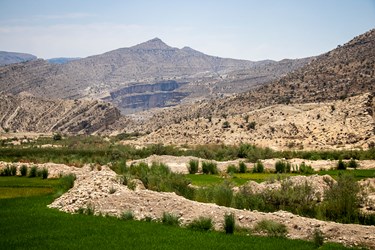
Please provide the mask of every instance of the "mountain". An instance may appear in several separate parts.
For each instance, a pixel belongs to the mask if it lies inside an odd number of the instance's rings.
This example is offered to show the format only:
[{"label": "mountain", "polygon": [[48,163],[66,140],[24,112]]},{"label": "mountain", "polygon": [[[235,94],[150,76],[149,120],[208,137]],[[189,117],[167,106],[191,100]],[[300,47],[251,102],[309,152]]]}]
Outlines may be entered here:
[{"label": "mountain", "polygon": [[35,60],[38,58],[35,56],[30,54],[13,52],[0,51],[0,66],[2,66],[16,63],[30,61]]},{"label": "mountain", "polygon": [[114,107],[111,104],[95,100],[52,100],[35,97],[27,93],[23,93],[15,95],[0,93],[0,98],[3,102],[0,106],[0,131],[23,132],[57,132],[77,134],[88,134],[97,133],[106,129],[110,125],[119,120],[120,116],[120,112]]},{"label": "mountain", "polygon": [[[0,68],[0,91],[15,94],[25,91],[29,92],[36,96],[43,97],[71,99],[86,97],[101,99],[111,102],[118,107],[125,113],[130,113],[158,107],[164,107],[178,104],[182,102],[192,102],[198,99],[202,99],[245,91],[256,85],[275,78],[307,63],[311,59],[292,60],[288,66],[283,62],[263,61],[255,62],[210,56],[186,47],[182,49],[174,48],[169,46],[159,39],[156,38],[132,47],[119,49],[102,54],[72,61],[61,65],[51,64],[42,60],[38,60]],[[145,87],[144,89],[152,89],[156,91],[140,92],[132,92],[133,86],[161,85],[169,81],[175,81],[179,87],[166,90],[159,90],[164,88]]]},{"label": "mountain", "polygon": [[62,57],[58,57],[60,58],[55,58],[47,59],[48,62],[54,64],[63,64],[76,60],[81,59],[77,57],[75,58],[70,58]]},{"label": "mountain", "polygon": [[[280,78],[256,87],[246,92],[223,98],[218,98],[163,110],[152,115],[135,127],[140,130],[155,133],[139,140],[145,143],[154,141],[158,137],[169,143],[185,144],[194,141],[198,143],[230,143],[249,142],[261,145],[272,144],[279,148],[289,145],[302,145],[307,148],[306,143],[310,141],[314,147],[332,145],[341,145],[350,144],[354,147],[366,147],[367,143],[375,142],[375,99],[373,98],[375,90],[375,30],[373,29],[353,39],[347,43],[319,56],[300,68],[295,70]],[[255,131],[245,129],[247,125],[242,122],[248,115],[258,125]],[[225,137],[220,131],[222,125],[227,119],[231,126]],[[126,131],[134,130],[134,127],[124,127]],[[237,128],[242,124],[243,128]]]}]

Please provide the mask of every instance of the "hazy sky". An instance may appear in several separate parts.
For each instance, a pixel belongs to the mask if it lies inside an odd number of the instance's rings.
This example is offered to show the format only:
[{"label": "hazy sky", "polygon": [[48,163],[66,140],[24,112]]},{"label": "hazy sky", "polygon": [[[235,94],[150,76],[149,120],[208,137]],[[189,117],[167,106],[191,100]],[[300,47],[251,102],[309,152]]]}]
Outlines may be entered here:
[{"label": "hazy sky", "polygon": [[252,60],[270,59],[279,60],[285,58],[298,58],[316,55],[326,52],[375,27],[375,0],[209,0],[125,0],[121,1],[101,0],[0,0],[0,50],[30,53],[42,58],[63,57],[84,57],[124,47],[128,47],[158,37],[171,46],[180,48],[187,46],[211,55]]}]

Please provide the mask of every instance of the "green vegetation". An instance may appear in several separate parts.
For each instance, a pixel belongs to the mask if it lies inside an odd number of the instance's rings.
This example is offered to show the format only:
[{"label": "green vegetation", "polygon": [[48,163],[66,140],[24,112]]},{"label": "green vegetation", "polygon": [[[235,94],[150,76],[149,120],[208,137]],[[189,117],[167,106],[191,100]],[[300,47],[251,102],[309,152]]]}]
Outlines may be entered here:
[{"label": "green vegetation", "polygon": [[211,218],[207,217],[199,217],[198,219],[194,219],[191,223],[187,225],[187,228],[194,230],[201,231],[209,231],[213,229],[213,223]]},{"label": "green vegetation", "polygon": [[198,172],[199,162],[200,161],[192,159],[189,161],[188,170],[190,174],[194,174]]},{"label": "green vegetation", "polygon": [[216,163],[212,162],[203,161],[202,164],[202,172],[205,174],[218,174],[218,171]]},{"label": "green vegetation", "polygon": [[264,220],[266,219],[259,221],[256,225],[254,229],[257,232],[264,233],[271,237],[285,237],[287,233],[287,229],[285,225],[271,220]]},{"label": "green vegetation", "polygon": [[224,217],[224,229],[226,234],[233,234],[235,229],[235,217],[233,213],[229,213],[231,214],[225,214]]},{"label": "green vegetation", "polygon": [[281,160],[280,160],[275,163],[275,167],[276,173],[290,173],[291,169],[291,164],[289,162]]},{"label": "green vegetation", "polygon": [[324,243],[324,236],[321,230],[317,229],[314,230],[313,239],[314,243],[317,248],[322,246]]},{"label": "green vegetation", "polygon": [[37,166],[33,166],[30,168],[29,177],[32,178],[37,176],[37,172],[38,172]]},{"label": "green vegetation", "polygon": [[253,169],[253,173],[264,173],[264,166],[263,164],[259,159],[255,164]]},{"label": "green vegetation", "polygon": [[230,165],[227,167],[227,171],[226,172],[230,174],[237,173],[239,172],[239,169],[234,165]]},{"label": "green vegetation", "polygon": [[167,213],[169,212],[164,212],[162,217],[161,222],[166,225],[173,226],[179,226],[179,220],[177,216],[173,214]]},{"label": "green vegetation", "polygon": [[20,167],[20,170],[21,176],[27,176],[27,170],[28,172],[27,166],[23,165]]},{"label": "green vegetation", "polygon": [[129,211],[126,211],[122,213],[120,218],[123,220],[134,220],[134,215],[132,211],[128,210]]},{"label": "green vegetation", "polygon": [[[314,243],[300,240],[293,240],[281,238],[268,238],[256,236],[243,236],[239,234],[228,235],[218,232],[204,232],[188,230],[182,228],[165,226],[159,223],[152,223],[144,221],[123,221],[113,217],[89,216],[82,214],[68,214],[47,207],[53,200],[56,194],[62,188],[67,191],[67,185],[72,186],[70,180],[74,179],[73,175],[58,179],[21,178],[17,177],[0,177],[1,196],[3,188],[7,188],[16,190],[23,187],[41,189],[34,196],[14,198],[18,193],[12,191],[10,196],[0,199],[0,249],[110,249],[121,249],[125,247],[131,249],[149,249],[151,245],[161,249],[245,249],[250,246],[255,249],[315,249]],[[341,245],[328,243],[323,245],[320,249],[348,249]],[[42,188],[49,188],[49,193],[42,192]]]},{"label": "green vegetation", "polygon": [[[59,140],[55,140],[50,137],[42,137],[29,143],[25,143],[18,146],[6,146],[6,142],[13,139],[1,140],[0,145],[0,160],[11,162],[19,161],[24,162],[44,163],[47,162],[62,163],[77,166],[81,166],[86,163],[95,163],[103,165],[112,162],[112,166],[115,170],[119,165],[124,165],[126,159],[138,159],[147,157],[153,154],[159,155],[194,156],[210,160],[216,160],[220,161],[231,160],[239,158],[245,158],[250,162],[256,163],[258,159],[281,158],[289,159],[294,158],[299,158],[311,160],[326,159],[336,160],[343,159],[347,160],[352,159],[356,160],[375,159],[375,147],[365,150],[297,151],[275,151],[269,148],[263,148],[248,144],[242,144],[238,146],[216,145],[203,145],[181,149],[173,146],[164,146],[160,144],[151,145],[141,149],[137,149],[133,146],[117,144],[119,140],[138,135],[119,135],[106,140],[98,136],[86,136],[82,135],[73,137],[65,136]],[[40,148],[39,145],[48,144],[59,146],[55,147]]]},{"label": "green vegetation", "polygon": [[188,186],[190,182],[184,175],[172,172],[167,165],[160,163],[153,163],[150,168],[146,163],[142,162],[136,165],[132,165],[128,168],[125,169],[124,178],[127,183],[125,184],[131,183],[130,180],[134,179],[138,179],[142,181],[143,185],[148,189],[156,191],[170,192],[174,192],[179,195],[183,196],[192,200],[194,195],[194,190]]},{"label": "green vegetation", "polygon": [[247,172],[247,168],[246,164],[242,161],[240,161],[239,164],[239,173],[246,173]]}]

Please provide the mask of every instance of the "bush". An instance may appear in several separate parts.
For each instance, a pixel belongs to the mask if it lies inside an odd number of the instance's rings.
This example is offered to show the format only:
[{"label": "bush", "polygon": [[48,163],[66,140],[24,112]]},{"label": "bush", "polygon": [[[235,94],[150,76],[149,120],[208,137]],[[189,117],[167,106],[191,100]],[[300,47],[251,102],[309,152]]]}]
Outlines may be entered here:
[{"label": "bush", "polygon": [[60,188],[64,190],[62,191],[66,191],[68,190],[74,186],[74,182],[76,178],[77,177],[73,174],[68,174],[70,175],[65,175],[60,178]]},{"label": "bush", "polygon": [[352,168],[356,169],[358,167],[358,163],[354,160],[356,159],[351,158],[347,165],[348,168]]},{"label": "bush", "polygon": [[227,235],[228,234],[233,234],[235,229],[235,217],[233,213],[229,213],[231,214],[225,214],[224,217],[224,229]]},{"label": "bush", "polygon": [[20,170],[21,176],[27,176],[27,170],[28,172],[27,166],[23,165],[20,167]]},{"label": "bush", "polygon": [[309,165],[306,165],[305,162],[302,162],[299,167],[299,172],[303,174],[312,174],[314,173],[314,169]]},{"label": "bush", "polygon": [[230,182],[224,181],[223,183],[214,187],[214,192],[213,197],[214,195],[214,201],[217,205],[229,207],[231,206],[233,197],[233,192],[231,187]]},{"label": "bush", "polygon": [[178,217],[174,215],[167,212],[164,212],[162,218],[162,223],[166,225],[177,226],[179,225],[179,222]]},{"label": "bush", "polygon": [[223,121],[222,128],[227,129],[225,128],[230,128],[230,125],[228,121],[225,121],[224,123]]},{"label": "bush", "polygon": [[10,167],[10,172],[11,176],[16,176],[17,174],[17,167],[13,165]]},{"label": "bush", "polygon": [[29,177],[31,177],[32,178],[37,176],[38,172],[38,170],[37,166],[33,166],[30,168]]},{"label": "bush", "polygon": [[337,164],[337,170],[346,170],[346,164],[341,160],[343,159],[339,159],[338,163]]},{"label": "bush", "polygon": [[204,161],[203,163],[202,161],[202,172],[205,174],[218,174],[217,165],[216,163],[212,162],[208,162]]},{"label": "bush", "polygon": [[53,135],[53,140],[61,140],[62,138],[61,134],[58,133]]},{"label": "bush", "polygon": [[324,243],[324,236],[321,230],[317,229],[314,230],[313,239],[314,243],[317,248],[323,245]]},{"label": "bush", "polygon": [[43,168],[41,171],[41,175],[43,179],[47,179],[49,174],[49,173],[47,168]]},{"label": "bush", "polygon": [[262,232],[267,234],[267,236],[276,237],[285,237],[287,233],[287,229],[285,225],[274,221],[270,220],[263,219],[257,223],[254,229],[254,230],[258,232]]},{"label": "bush", "polygon": [[1,172],[1,176],[10,176],[11,175],[11,171],[9,166],[6,166]]},{"label": "bush", "polygon": [[359,213],[359,198],[358,194],[360,190],[359,186],[354,177],[350,174],[341,174],[338,178],[336,183],[328,190],[325,193],[324,201],[320,207],[321,211],[325,216],[328,219],[343,223],[350,223],[357,222]]},{"label": "bush", "polygon": [[253,173],[264,173],[264,167],[263,163],[259,160],[254,164]]},{"label": "bush", "polygon": [[229,165],[227,168],[227,173],[238,173],[239,171],[235,165]]},{"label": "bush", "polygon": [[123,220],[134,220],[134,215],[132,211],[128,210],[128,211],[123,212],[121,215],[120,219]]},{"label": "bush", "polygon": [[247,167],[245,163],[241,161],[240,163],[239,161],[239,173],[246,173],[247,171]]},{"label": "bush", "polygon": [[190,174],[194,174],[198,172],[199,161],[197,160],[192,159],[189,161],[188,170]]},{"label": "bush", "polygon": [[208,231],[212,229],[213,227],[213,223],[211,218],[207,217],[199,217],[198,219],[194,219],[190,224],[188,224],[187,228],[194,230],[201,231]]},{"label": "bush", "polygon": [[291,164],[289,162],[278,160],[275,164],[275,169],[277,173],[289,173],[291,169]]}]

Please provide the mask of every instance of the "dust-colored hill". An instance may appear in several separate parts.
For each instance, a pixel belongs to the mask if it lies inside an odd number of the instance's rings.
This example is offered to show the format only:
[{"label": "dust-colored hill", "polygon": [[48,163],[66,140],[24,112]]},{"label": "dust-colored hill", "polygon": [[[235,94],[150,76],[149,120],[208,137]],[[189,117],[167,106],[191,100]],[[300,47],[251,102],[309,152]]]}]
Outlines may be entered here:
[{"label": "dust-colored hill", "polygon": [[[40,97],[75,99],[85,97],[89,97],[106,100],[113,103],[125,113],[131,113],[157,107],[163,107],[179,104],[182,100],[186,102],[211,96],[238,93],[249,90],[253,86],[274,79],[306,64],[312,59],[288,60],[277,62],[268,60],[256,62],[215,57],[199,52],[187,47],[181,49],[170,47],[157,38],[129,48],[122,48],[102,54],[72,61],[62,65],[51,64],[43,60],[34,61],[0,68],[0,91],[15,94],[26,91]],[[176,88],[164,88],[163,84],[170,81],[176,82]],[[145,86],[145,92],[130,91],[135,89],[134,86]],[[150,91],[149,84],[162,86]]]},{"label": "dust-colored hill", "polygon": [[30,54],[13,52],[0,51],[0,66],[2,66],[17,63],[35,60],[38,58],[35,56]]},{"label": "dust-colored hill", "polygon": [[47,132],[80,133],[89,134],[99,132],[105,129],[111,124],[118,120],[120,116],[120,112],[110,104],[95,100],[94,101],[84,100],[49,100],[34,97],[28,94],[13,95],[7,94],[0,94],[1,101],[0,110],[0,132],[4,131],[19,132]]},{"label": "dust-colored hill", "polygon": [[367,148],[371,143],[375,143],[375,104],[373,94],[365,94],[348,98],[342,102],[341,100],[323,103],[293,104],[288,105],[282,104],[275,105],[237,115],[217,118],[205,118],[201,117],[162,127],[132,143],[142,145],[150,143],[158,143],[182,145],[201,144],[227,144],[231,145],[243,143],[250,143],[276,149],[314,149]]},{"label": "dust-colored hill", "polygon": [[317,57],[311,62],[279,79],[257,87],[245,93],[235,95],[225,98],[215,98],[208,101],[197,102],[191,105],[184,105],[180,107],[166,109],[160,112],[149,114],[149,118],[144,122],[142,128],[147,131],[152,131],[168,125],[198,118],[222,117],[242,114],[259,109],[278,104],[299,103],[314,103],[338,100],[367,92],[375,92],[375,29],[358,36],[349,42],[331,51]]}]

